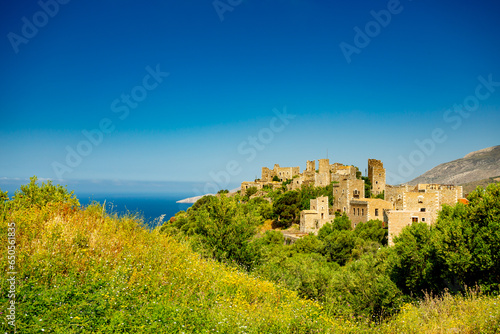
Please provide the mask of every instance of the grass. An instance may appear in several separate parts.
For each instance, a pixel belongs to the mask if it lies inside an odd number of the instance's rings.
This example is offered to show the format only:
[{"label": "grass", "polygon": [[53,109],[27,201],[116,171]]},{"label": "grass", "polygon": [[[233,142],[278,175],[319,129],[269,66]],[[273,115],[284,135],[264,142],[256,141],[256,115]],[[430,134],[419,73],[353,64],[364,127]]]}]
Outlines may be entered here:
[{"label": "grass", "polygon": [[[67,203],[48,203],[42,206],[13,206],[5,213],[0,230],[2,262],[1,290],[7,292],[7,223],[14,222],[16,226],[16,324],[18,333],[312,333],[348,333],[371,332],[400,333],[447,333],[452,332],[475,333],[498,333],[500,324],[500,298],[473,294],[463,297],[444,296],[426,299],[419,304],[407,304],[395,318],[379,325],[358,323],[353,319],[333,318],[316,302],[299,298],[296,293],[214,261],[203,259],[189,249],[188,245],[160,233],[159,229],[149,230],[141,225],[140,219],[132,215],[120,217],[106,213],[102,206],[95,204],[86,208],[72,207]],[[0,328],[1,332],[14,332],[4,316],[9,302],[6,292],[0,298],[1,321]]]},{"label": "grass", "polygon": [[471,290],[464,296],[452,296],[446,292],[440,297],[426,295],[423,301],[413,304],[407,304],[403,306],[399,314],[391,321],[380,326],[381,331],[393,333],[397,332],[412,333],[500,333],[500,296],[494,297],[487,297],[476,291]]}]

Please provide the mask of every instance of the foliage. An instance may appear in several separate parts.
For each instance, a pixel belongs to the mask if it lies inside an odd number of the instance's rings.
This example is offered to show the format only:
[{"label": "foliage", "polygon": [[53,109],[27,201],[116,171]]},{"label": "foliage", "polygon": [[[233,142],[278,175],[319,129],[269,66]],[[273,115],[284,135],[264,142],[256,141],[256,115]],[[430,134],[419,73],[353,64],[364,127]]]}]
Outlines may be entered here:
[{"label": "foliage", "polygon": [[280,178],[279,177],[275,175],[272,180],[272,181],[279,182],[280,180]]},{"label": "foliage", "polygon": [[323,297],[327,288],[332,271],[331,266],[327,263],[325,258],[319,254],[315,253],[295,253],[290,256],[286,256],[282,253],[275,253],[274,256],[269,257],[256,271],[257,274],[267,279],[278,283],[289,289],[298,292],[299,296],[311,299],[319,299]]},{"label": "foliage", "polygon": [[72,207],[78,207],[81,205],[76,197],[75,198],[74,192],[69,192],[65,187],[58,185],[53,185],[51,181],[43,182],[39,185],[37,177],[34,176],[30,178],[30,183],[26,185],[21,185],[20,190],[16,191],[12,199],[9,203],[9,207],[27,207],[25,208],[34,207],[40,208],[50,203],[56,203],[60,202],[69,204]]},{"label": "foliage", "polygon": [[343,215],[335,217],[332,223],[328,223],[324,224],[322,228],[320,229],[318,233],[318,237],[321,239],[325,238],[326,236],[330,234],[334,231],[351,230],[352,228],[352,224],[350,220],[344,212]]},{"label": "foliage", "polygon": [[354,231],[355,235],[365,240],[370,240],[374,241],[383,245],[387,245],[387,235],[388,231],[383,228],[383,223],[379,220],[370,220],[365,223],[362,222],[357,225]]},{"label": "foliage", "polygon": [[469,194],[469,205],[464,205],[460,203],[452,207],[447,206],[440,212],[434,233],[433,243],[439,262],[443,264],[446,269],[442,275],[447,283],[456,287],[472,286],[477,283],[483,291],[500,291],[500,183],[491,184],[485,189],[479,187],[473,192]]},{"label": "foliage", "polygon": [[405,293],[413,293],[421,296],[426,291],[437,293],[446,287],[452,292],[464,291],[467,286],[479,285],[484,291],[497,293],[500,289],[500,184],[492,184],[485,189],[479,188],[469,195],[469,205],[458,203],[454,207],[444,206],[435,225],[431,229],[425,224],[413,224],[409,227],[405,228],[399,237],[395,238],[395,244],[391,258],[391,277]]},{"label": "foliage", "polygon": [[371,198],[371,186],[372,188],[371,180],[369,178],[365,176],[361,176],[361,179],[364,180],[365,188],[365,198]]},{"label": "foliage", "polygon": [[[180,242],[160,231],[144,228],[134,216],[119,217],[105,212],[103,206],[97,204],[72,209],[69,202],[53,201],[34,206],[12,205],[13,199],[6,204],[10,207],[0,225],[2,245],[7,243],[7,222],[14,222],[16,227],[16,320],[17,332],[24,333],[44,332],[65,333],[206,333],[210,332],[229,333],[295,333],[334,332],[333,324],[340,328],[345,325],[327,316],[318,303],[298,298],[296,293],[243,273],[235,269],[208,259],[203,259],[191,250],[185,242]],[[8,291],[7,271],[2,269],[0,284],[1,291]],[[8,308],[9,300],[6,293],[0,296],[0,307],[3,313]],[[4,313],[0,324],[1,332],[12,332]],[[7,246],[0,250],[3,269],[7,265]],[[56,189],[54,194],[44,194],[55,199],[60,195]],[[203,212],[212,213],[209,208],[199,208]],[[227,214],[214,208],[221,216]]]},{"label": "foliage", "polygon": [[291,245],[291,248],[292,252],[301,253],[316,253],[320,254],[324,248],[324,244],[319,238],[314,235],[307,235],[301,238]]},{"label": "foliage", "polygon": [[162,230],[174,235],[178,230],[190,236],[194,249],[209,257],[226,262],[233,262],[248,269],[252,267],[257,260],[255,251],[249,242],[256,233],[256,228],[263,220],[257,206],[251,204],[239,205],[236,198],[223,196],[211,196],[202,198],[203,202],[189,209],[187,213],[181,212],[176,216],[176,220],[169,225],[163,226]]},{"label": "foliage", "polygon": [[273,207],[271,203],[265,199],[261,197],[256,197],[254,198],[249,200],[248,205],[249,203],[248,207],[253,207],[257,208],[259,215],[265,220],[274,218],[273,217]]},{"label": "foliage", "polygon": [[385,273],[382,260],[371,254],[363,256],[360,260],[352,262],[336,271],[333,275],[328,287],[325,304],[330,314],[347,317],[355,316],[378,322],[390,315],[396,313],[400,306],[403,300],[403,296],[401,292]]},{"label": "foliage", "polygon": [[273,214],[276,220],[275,226],[280,227],[288,227],[292,225],[292,223],[298,223],[300,216],[300,193],[297,191],[288,191],[278,197],[273,203]]},{"label": "foliage", "polygon": [[392,250],[390,259],[391,263],[391,278],[404,293],[422,295],[426,291],[438,291],[443,287],[439,279],[440,277],[439,266],[436,266],[436,255],[435,250],[431,242],[431,231],[429,227],[426,223],[413,223],[410,227],[404,228],[400,235],[394,239],[395,244]]},{"label": "foliage", "polygon": [[246,189],[245,194],[245,200],[247,201],[252,195],[256,194],[258,190],[257,187],[253,186]]},{"label": "foliage", "polygon": [[300,202],[300,210],[310,210],[310,200],[323,196],[328,196],[329,200],[329,206],[332,207],[333,205],[333,183],[329,185],[324,187],[315,187],[311,185],[305,186],[301,186],[303,187],[299,190],[301,199]]},{"label": "foliage", "polygon": [[[498,186],[478,191],[470,196],[470,204],[444,208],[433,229],[424,224],[415,224],[403,230],[394,247],[381,247],[386,234],[378,220],[357,225],[353,231],[347,216],[340,216],[320,230],[319,236],[309,235],[290,245],[285,245],[283,235],[277,231],[267,231],[257,238],[256,229],[272,205],[260,197],[244,202],[240,196],[205,196],[186,211],[182,211],[161,227],[151,230],[142,227],[137,215],[118,216],[106,212],[102,205],[95,203],[85,208],[78,206],[76,198],[62,186],[37,185],[35,180],[15,199],[0,191],[0,204],[4,207],[0,228],[0,241],[7,243],[7,221],[16,225],[16,280],[16,321],[18,332],[88,333],[92,332],[167,333],[352,333],[367,332],[397,333],[442,332],[445,327],[458,332],[496,333],[500,325],[500,297],[463,289],[464,285],[476,280],[485,291],[496,291],[498,262]],[[463,291],[464,295],[423,295],[423,299],[409,299],[423,290],[443,292],[444,286]],[[251,275],[221,262],[236,263],[253,270]],[[9,301],[6,293],[0,296],[0,307],[5,311]],[[7,266],[7,247],[1,249],[3,268]],[[0,289],[8,291],[4,269]],[[0,329],[9,332],[9,328],[4,317]],[[202,253],[193,253],[193,246]]]}]

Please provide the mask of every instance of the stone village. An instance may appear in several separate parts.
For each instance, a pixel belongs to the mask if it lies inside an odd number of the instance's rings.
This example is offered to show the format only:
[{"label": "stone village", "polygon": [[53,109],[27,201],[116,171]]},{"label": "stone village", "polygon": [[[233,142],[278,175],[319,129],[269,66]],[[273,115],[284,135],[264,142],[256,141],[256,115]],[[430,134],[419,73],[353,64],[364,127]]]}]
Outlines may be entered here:
[{"label": "stone village", "polygon": [[300,167],[281,167],[275,163],[273,170],[263,166],[261,178],[251,182],[241,182],[241,194],[244,195],[246,190],[252,187],[259,189],[266,187],[276,189],[281,187],[283,181],[289,181],[288,190],[294,190],[306,185],[325,186],[333,183],[333,208],[329,208],[329,196],[319,197],[310,201],[310,209],[301,211],[300,216],[300,234],[305,235],[311,233],[316,234],[324,224],[332,221],[335,217],[335,213],[345,213],[352,222],[352,229],[359,223],[375,219],[381,220],[388,229],[388,243],[392,246],[394,237],[398,235],[404,227],[414,222],[424,222],[431,225],[436,221],[438,212],[443,204],[453,205],[460,201],[466,203],[461,186],[434,184],[419,184],[412,186],[404,184],[396,186],[386,185],[386,172],[382,162],[375,159],[368,159],[368,178],[371,183],[371,194],[380,198],[365,198],[365,180],[358,178],[361,174],[355,166],[348,166],[338,163],[330,164],[329,159],[319,159],[317,171],[315,161],[307,161],[305,170],[300,174]]}]

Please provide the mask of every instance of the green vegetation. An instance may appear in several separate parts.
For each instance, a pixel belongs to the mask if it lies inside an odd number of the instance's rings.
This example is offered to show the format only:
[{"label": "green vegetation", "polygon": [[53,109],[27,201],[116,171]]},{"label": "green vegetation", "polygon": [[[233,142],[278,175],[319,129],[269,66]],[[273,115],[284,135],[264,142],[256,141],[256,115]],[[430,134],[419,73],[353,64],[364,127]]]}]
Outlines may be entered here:
[{"label": "green vegetation", "polygon": [[469,204],[457,203],[454,207],[444,206],[439,215],[437,223],[431,228],[425,224],[414,224],[408,228],[397,238],[391,259],[392,263],[391,275],[403,291],[421,294],[425,291],[436,293],[448,289],[453,293],[462,292],[468,287],[478,285],[482,291],[498,293],[500,289],[500,184],[491,184],[485,189],[479,188],[468,196]]},{"label": "green vegetation", "polygon": [[278,227],[285,228],[289,227],[294,223],[298,223],[300,219],[300,211],[310,209],[310,200],[322,196],[329,196],[329,205],[333,207],[333,184],[323,187],[305,186],[298,190],[290,191],[283,191],[270,197],[273,199],[274,227]]},{"label": "green vegetation", "polygon": [[[11,198],[0,191],[1,240],[7,245],[7,223],[16,223],[16,322],[18,332],[93,333],[121,332],[136,333],[345,333],[375,332],[390,333],[437,333],[441,332],[496,333],[500,327],[500,261],[500,184],[478,189],[469,196],[470,204],[443,208],[436,224],[430,228],[418,223],[405,228],[393,247],[387,247],[387,234],[380,221],[361,222],[353,230],[347,216],[338,216],[320,230],[318,236],[309,235],[288,246],[279,231],[264,229],[275,217],[275,204],[280,198],[301,209],[301,199],[312,191],[267,192],[274,202],[258,197],[251,199],[223,194],[203,198],[186,211],[182,211],[163,225],[152,230],[146,228],[135,214],[119,217],[97,203],[84,207],[65,188],[47,183],[39,185],[34,178]],[[2,289],[7,292],[7,247],[2,247]],[[1,311],[6,310],[9,300],[6,293],[0,296]],[[12,331],[3,317],[0,330]]]},{"label": "green vegetation", "polygon": [[368,177],[364,176],[361,176],[361,179],[364,180],[365,190],[365,198],[371,198],[371,188],[372,186],[371,181]]}]

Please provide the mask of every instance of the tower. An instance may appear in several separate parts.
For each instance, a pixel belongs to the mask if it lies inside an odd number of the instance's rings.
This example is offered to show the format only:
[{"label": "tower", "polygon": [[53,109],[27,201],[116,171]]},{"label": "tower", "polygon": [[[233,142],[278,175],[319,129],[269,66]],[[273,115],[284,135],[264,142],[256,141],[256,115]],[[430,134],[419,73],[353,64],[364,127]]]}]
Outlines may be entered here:
[{"label": "tower", "polygon": [[371,183],[371,191],[373,195],[378,195],[385,191],[386,179],[386,172],[382,162],[380,160],[372,159],[368,159],[368,177]]}]

